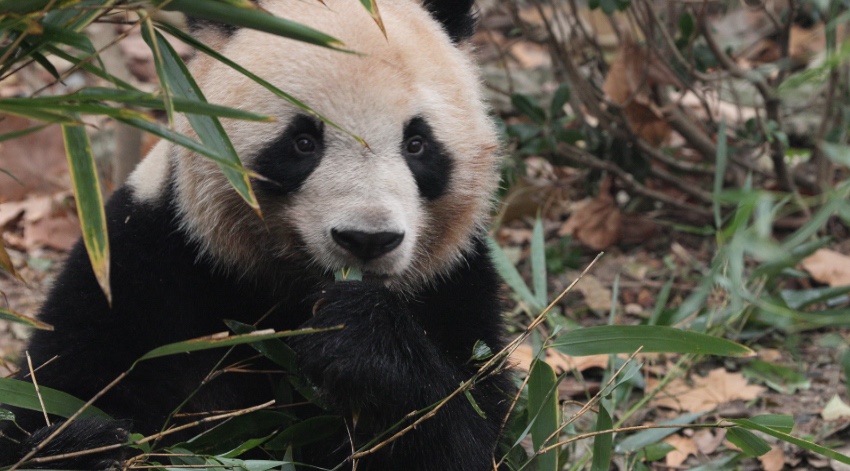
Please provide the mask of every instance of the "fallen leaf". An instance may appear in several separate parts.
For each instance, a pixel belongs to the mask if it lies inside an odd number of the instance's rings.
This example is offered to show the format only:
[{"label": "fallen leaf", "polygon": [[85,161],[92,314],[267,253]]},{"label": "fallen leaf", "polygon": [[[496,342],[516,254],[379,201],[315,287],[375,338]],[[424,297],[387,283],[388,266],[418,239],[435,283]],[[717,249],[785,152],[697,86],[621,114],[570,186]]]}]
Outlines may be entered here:
[{"label": "fallen leaf", "polygon": [[[604,313],[609,312],[612,306],[612,293],[611,289],[605,286],[599,279],[594,276],[589,274],[585,274],[578,283],[575,288],[581,293],[587,306],[594,311]],[[570,270],[566,272],[567,279],[575,279],[580,276],[580,272]]]},{"label": "fallen leaf", "polygon": [[781,447],[775,445],[771,450],[758,458],[762,465],[762,469],[765,471],[778,471],[782,470],[785,464],[785,454]]},{"label": "fallen leaf", "polygon": [[693,440],[701,454],[705,455],[709,455],[715,452],[723,442],[725,438],[726,430],[724,429],[720,429],[715,433],[708,429],[697,430],[694,435]]},{"label": "fallen leaf", "polygon": [[598,195],[592,199],[588,199],[576,205],[577,207],[559,230],[558,235],[563,236],[570,235],[580,242],[595,250],[604,250],[617,242],[621,228],[621,213],[610,193],[611,179],[606,179],[601,183]]},{"label": "fallen leaf", "polygon": [[[668,408],[679,411],[694,412],[702,412],[711,410],[722,404],[736,400],[751,400],[756,398],[767,389],[763,387],[748,384],[747,380],[741,373],[731,373],[722,368],[718,368],[711,371],[706,377],[694,376],[691,385],[681,379],[674,380],[651,402],[655,406]],[[648,388],[652,388],[656,381],[648,381]]]},{"label": "fallen leaf", "polygon": [[664,442],[669,444],[676,449],[667,454],[665,458],[667,467],[679,467],[685,462],[690,455],[696,455],[698,451],[697,445],[693,439],[675,434],[664,439]]},{"label": "fallen leaf", "polygon": [[671,85],[684,88],[675,74],[660,57],[650,52],[647,48],[636,43],[630,34],[625,34],[618,55],[611,65],[607,76],[602,88],[611,101],[623,107],[623,113],[633,130],[651,145],[658,146],[667,141],[671,133],[667,120],[650,97],[651,85]]},{"label": "fallen leaf", "polygon": [[[544,361],[548,364],[559,374],[568,371],[584,371],[591,368],[608,368],[608,363],[609,355],[593,355],[577,357],[566,355],[552,348],[545,349]],[[510,357],[511,362],[518,368],[528,371],[533,360],[533,348],[529,345],[522,343],[513,353]]]},{"label": "fallen leaf", "polygon": [[850,406],[843,402],[840,397],[836,394],[824,407],[821,413],[822,418],[827,421],[832,421],[847,417],[850,417]]},{"label": "fallen leaf", "polygon": [[29,250],[45,246],[64,251],[70,250],[80,236],[80,232],[79,221],[75,215],[67,214],[54,217],[43,218],[25,225],[24,230],[24,245]]},{"label": "fallen leaf", "polygon": [[802,268],[810,274],[817,281],[832,286],[843,286],[850,285],[850,257],[828,249],[819,249],[814,253],[801,261]]}]

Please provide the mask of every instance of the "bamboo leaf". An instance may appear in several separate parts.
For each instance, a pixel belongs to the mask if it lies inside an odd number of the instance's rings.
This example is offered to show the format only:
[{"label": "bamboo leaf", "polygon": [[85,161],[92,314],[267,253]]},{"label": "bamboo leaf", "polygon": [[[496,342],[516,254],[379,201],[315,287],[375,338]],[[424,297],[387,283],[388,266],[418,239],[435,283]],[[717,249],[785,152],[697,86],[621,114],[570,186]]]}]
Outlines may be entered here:
[{"label": "bamboo leaf", "polygon": [[382,18],[381,18],[376,0],[361,0],[361,3],[375,22],[386,39],[387,36],[386,30]]},{"label": "bamboo leaf", "polygon": [[[529,416],[533,421],[530,428],[534,450],[540,450],[546,443],[546,439],[556,431],[560,422],[558,404],[557,378],[554,371],[546,362],[536,359],[532,367],[528,383],[528,402]],[[537,469],[541,471],[558,471],[558,454],[556,450],[547,453],[539,455],[536,459]]]},{"label": "bamboo leaf", "polygon": [[531,255],[532,280],[535,298],[538,305],[543,306],[547,305],[548,294],[545,252],[545,244],[542,221],[538,214],[533,228],[530,251]]},{"label": "bamboo leaf", "polygon": [[[593,457],[591,467],[591,471],[609,471],[613,448],[613,433],[607,433],[598,435],[594,438],[593,447]],[[613,422],[610,415],[601,403],[598,406],[598,413],[595,431],[609,430],[613,428]]]},{"label": "bamboo leaf", "polygon": [[756,354],[747,347],[728,340],[696,332],[690,332],[663,326],[633,326],[607,325],[576,329],[561,335],[550,345],[567,355],[580,356],[599,354],[632,353],[642,346],[642,353],[655,352],[704,354],[737,357],[748,357]]},{"label": "bamboo leaf", "polygon": [[112,299],[109,278],[109,272],[110,256],[106,220],[100,186],[89,139],[84,127],[75,125],[63,125],[62,130],[71,177],[76,199],[77,213],[81,224],[83,240],[87,250],[95,276],[109,303]]},{"label": "bamboo leaf", "polygon": [[[164,79],[170,86],[173,94],[177,97],[200,101],[206,101],[199,87],[192,77],[183,61],[161,33],[154,31],[155,37],[144,35],[146,40],[150,46],[158,48],[162,54],[162,66]],[[194,114],[186,114],[187,118],[203,144],[226,158],[235,166],[242,169],[242,165],[231,142],[218,119],[213,117]],[[262,217],[259,206],[249,179],[245,172],[236,170],[226,166],[219,165],[226,178],[241,197],[251,207]]]},{"label": "bamboo leaf", "polygon": [[534,311],[539,311],[546,307],[538,304],[537,298],[530,290],[514,265],[507,257],[502,249],[492,238],[487,238],[487,244],[490,250],[490,256],[497,270],[503,279],[508,285],[519,297],[524,302]]},{"label": "bamboo leaf", "polygon": [[232,336],[226,333],[178,342],[155,348],[139,358],[137,362],[154,358],[183,353],[213,349],[258,342],[279,338],[337,330],[343,326],[325,329],[304,329],[292,331],[275,332],[271,330],[258,331],[247,334]]},{"label": "bamboo leaf", "polygon": [[[42,411],[41,404],[33,384],[29,382],[0,377],[0,403],[24,409]],[[44,403],[44,408],[47,413],[67,418],[74,414],[84,406],[85,402],[66,393],[39,385],[39,391]],[[105,413],[93,406],[89,406],[82,412],[81,417],[93,417],[110,418]]]},{"label": "bamboo leaf", "polygon": [[742,450],[742,452],[748,456],[760,456],[770,451],[771,447],[763,440],[748,430],[738,427],[727,428],[726,438],[733,444]]},{"label": "bamboo leaf", "polygon": [[1,268],[12,275],[18,280],[23,281],[20,275],[16,271],[9,255],[4,246],[2,238],[0,238],[0,268]]},{"label": "bamboo leaf", "polygon": [[166,10],[177,10],[196,18],[249,28],[316,45],[333,49],[337,49],[344,44],[337,39],[307,26],[282,18],[277,17],[266,12],[255,8],[245,8],[223,2],[212,1],[200,2],[196,0],[155,0],[154,5],[163,5]]},{"label": "bamboo leaf", "polygon": [[4,308],[0,308],[0,319],[26,325],[38,329],[51,331],[55,329],[50,325],[33,318],[24,315]]},{"label": "bamboo leaf", "polygon": [[162,30],[177,38],[196,49],[203,52],[246,76],[276,95],[311,115],[316,117],[326,124],[350,136],[363,146],[368,147],[367,143],[360,137],[353,134],[314,110],[301,101],[229,59],[185,32],[169,24],[163,23],[157,23],[158,27]]},{"label": "bamboo leaf", "polygon": [[756,430],[784,441],[801,447],[807,450],[835,460],[845,464],[850,464],[850,457],[835,451],[806,440],[795,437],[781,431],[748,419],[723,419],[749,430]]}]

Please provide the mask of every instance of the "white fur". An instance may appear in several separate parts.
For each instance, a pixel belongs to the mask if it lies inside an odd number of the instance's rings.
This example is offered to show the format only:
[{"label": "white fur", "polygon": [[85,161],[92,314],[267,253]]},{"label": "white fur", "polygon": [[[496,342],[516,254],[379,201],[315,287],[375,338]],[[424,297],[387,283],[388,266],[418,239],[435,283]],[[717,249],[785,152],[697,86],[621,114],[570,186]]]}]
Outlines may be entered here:
[{"label": "white fur", "polygon": [[[344,41],[344,47],[359,54],[347,54],[243,28],[222,42],[219,51],[314,108],[320,114],[367,141],[368,149],[344,133],[325,124],[325,152],[322,161],[295,196],[287,201],[261,201],[264,220],[260,220],[234,193],[214,163],[179,147],[162,144],[152,154],[157,159],[135,173],[131,181],[139,198],[148,198],[161,188],[165,170],[148,168],[165,165],[166,153],[175,161],[179,204],[185,228],[221,266],[248,274],[294,256],[296,252],[308,254],[310,263],[326,271],[359,264],[330,239],[330,228],[405,232],[404,240],[397,249],[363,267],[368,272],[391,277],[390,285],[420,284],[448,271],[468,248],[472,234],[485,228],[498,178],[498,140],[482,99],[476,67],[468,51],[453,44],[437,22],[414,0],[397,0],[381,3],[381,12],[387,32],[386,39],[358,0],[327,0],[323,3],[299,0],[266,0],[259,3],[270,12],[308,25]],[[301,111],[237,72],[203,55],[195,59],[191,68],[209,101],[276,117],[276,124],[223,120],[223,124],[243,162],[250,168],[253,157],[277,137],[292,117]],[[448,192],[433,202],[422,199],[400,152],[404,124],[416,116],[423,116],[454,161]],[[176,124],[182,133],[194,134],[184,118]]]}]

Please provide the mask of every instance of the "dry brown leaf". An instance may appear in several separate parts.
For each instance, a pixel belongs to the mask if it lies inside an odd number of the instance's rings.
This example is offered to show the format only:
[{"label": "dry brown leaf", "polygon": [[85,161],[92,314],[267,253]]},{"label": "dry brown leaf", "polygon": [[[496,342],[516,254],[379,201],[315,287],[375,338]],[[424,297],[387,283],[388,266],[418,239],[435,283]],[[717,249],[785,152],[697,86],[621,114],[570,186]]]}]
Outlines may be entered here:
[{"label": "dry brown leaf", "polygon": [[58,250],[67,251],[71,249],[80,236],[80,231],[79,222],[76,216],[71,214],[68,214],[45,218],[24,224],[24,244],[27,250],[47,246]]},{"label": "dry brown leaf", "polygon": [[813,254],[801,261],[802,268],[809,273],[817,281],[832,286],[843,286],[850,285],[850,257],[828,249],[819,249]]},{"label": "dry brown leaf", "polygon": [[785,454],[781,447],[775,445],[771,450],[758,458],[762,465],[762,469],[765,471],[781,471],[785,464]]},{"label": "dry brown leaf", "polygon": [[699,452],[697,445],[692,438],[685,437],[680,435],[674,434],[663,440],[666,443],[676,448],[665,456],[666,465],[670,467],[679,467],[685,462],[690,455],[695,455]]},{"label": "dry brown leaf", "polygon": [[[694,376],[691,385],[680,379],[672,381],[652,402],[655,406],[664,407],[679,411],[694,412],[702,412],[711,410],[722,404],[736,400],[753,400],[766,390],[763,386],[749,385],[745,377],[739,373],[731,373],[722,368],[712,370],[706,377]],[[654,387],[650,383],[648,387]]]},{"label": "dry brown leaf", "polygon": [[[548,348],[545,352],[544,361],[552,367],[559,374],[564,372],[573,370],[582,371],[595,367],[600,368],[607,368],[609,355],[593,355],[577,357],[566,355],[552,348]],[[528,371],[533,360],[533,348],[529,345],[521,344],[510,357],[511,363],[523,370]]]},{"label": "dry brown leaf", "polygon": [[[612,306],[612,293],[611,289],[605,286],[599,279],[592,275],[585,274],[576,286],[576,288],[582,295],[586,304],[591,310],[604,313],[610,311]],[[574,271],[568,271],[566,276],[570,279],[575,279],[580,276],[580,272]]]},{"label": "dry brown leaf", "polygon": [[697,430],[694,435],[693,440],[700,453],[704,455],[709,455],[715,452],[723,442],[725,438],[726,430],[724,429],[720,429],[715,433],[708,429]]},{"label": "dry brown leaf", "polygon": [[602,89],[613,102],[623,107],[623,112],[633,130],[653,146],[661,145],[669,138],[671,131],[666,119],[650,98],[649,90],[652,85],[672,85],[684,88],[674,72],[659,58],[637,43],[627,34],[622,42],[617,58],[612,63]]},{"label": "dry brown leaf", "polygon": [[[61,129],[57,126],[50,126],[37,132],[0,143],[0,167],[14,175],[17,181],[0,171],[0,202],[20,200],[33,192],[47,193],[59,190],[70,188],[70,180]],[[44,123],[10,115],[0,115],[0,134],[26,130]]]},{"label": "dry brown leaf", "polygon": [[610,193],[611,180],[607,179],[602,182],[597,196],[576,205],[577,207],[559,230],[560,236],[570,235],[593,250],[603,250],[614,244],[618,239],[621,228],[621,213]]}]

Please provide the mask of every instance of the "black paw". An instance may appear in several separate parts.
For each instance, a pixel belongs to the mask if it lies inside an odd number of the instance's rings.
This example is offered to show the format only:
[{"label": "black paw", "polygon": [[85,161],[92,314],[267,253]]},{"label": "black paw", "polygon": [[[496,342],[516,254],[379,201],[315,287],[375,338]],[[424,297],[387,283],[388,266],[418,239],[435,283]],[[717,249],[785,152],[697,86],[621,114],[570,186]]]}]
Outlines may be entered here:
[{"label": "black paw", "polygon": [[371,408],[399,406],[405,401],[404,392],[430,371],[432,359],[437,354],[433,345],[426,340],[427,334],[400,299],[385,288],[361,282],[340,282],[328,287],[314,302],[314,317],[302,327],[327,328],[343,325],[342,329],[293,337],[288,342],[297,354],[300,369],[315,386],[326,401],[343,409],[362,411]]},{"label": "black paw", "polygon": [[[48,441],[35,456],[36,460],[26,464],[24,468],[49,469],[102,470],[121,469],[129,454],[127,448],[123,446],[127,441],[129,424],[122,421],[99,419],[77,419],[58,435]],[[38,430],[29,437],[21,446],[21,459],[43,442],[57,430],[63,423],[58,423]],[[70,457],[55,459],[48,459],[54,456],[71,454],[75,454]]]}]

